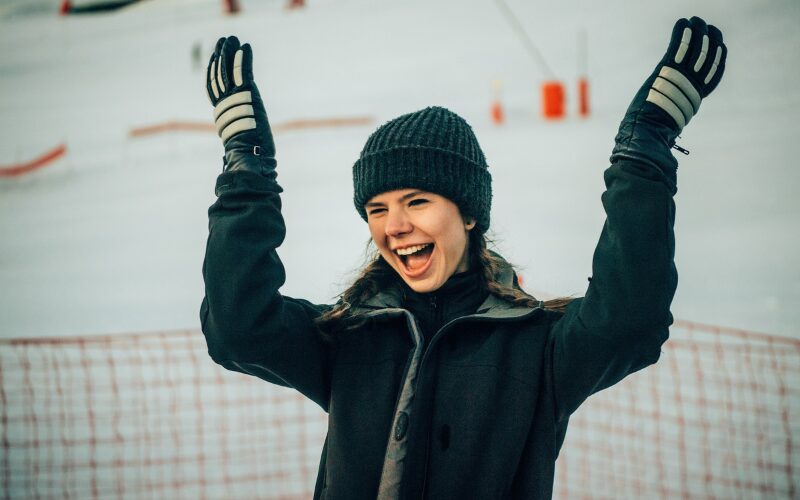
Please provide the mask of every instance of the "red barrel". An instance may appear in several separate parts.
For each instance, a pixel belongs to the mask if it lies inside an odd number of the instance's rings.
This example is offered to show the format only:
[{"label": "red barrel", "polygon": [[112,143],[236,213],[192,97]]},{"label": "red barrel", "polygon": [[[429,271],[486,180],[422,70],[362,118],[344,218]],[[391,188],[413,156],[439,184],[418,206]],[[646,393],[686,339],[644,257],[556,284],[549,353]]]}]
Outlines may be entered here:
[{"label": "red barrel", "polygon": [[542,99],[542,110],[543,116],[547,119],[559,119],[564,117],[565,113],[565,93],[563,84],[558,81],[546,81],[541,85]]}]

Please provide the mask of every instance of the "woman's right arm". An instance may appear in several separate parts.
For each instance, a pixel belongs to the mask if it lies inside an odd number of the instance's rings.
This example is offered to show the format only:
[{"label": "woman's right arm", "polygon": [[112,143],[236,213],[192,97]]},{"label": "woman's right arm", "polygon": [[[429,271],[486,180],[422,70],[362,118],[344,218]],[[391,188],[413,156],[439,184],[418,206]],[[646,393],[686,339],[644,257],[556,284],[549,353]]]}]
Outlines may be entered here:
[{"label": "woman's right arm", "polygon": [[278,291],[285,281],[285,271],[276,250],[285,237],[285,227],[281,212],[280,187],[276,182],[274,145],[264,107],[252,78],[252,55],[249,45],[240,46],[235,36],[219,41],[209,64],[207,83],[209,96],[215,106],[215,121],[225,147],[225,168],[216,183],[217,201],[209,208],[209,234],[203,270],[205,293],[200,312],[202,328],[212,359],[226,368],[257,376],[271,382],[296,389],[327,410],[329,394],[330,345],[324,342],[314,321],[327,308],[306,301],[282,296]]}]

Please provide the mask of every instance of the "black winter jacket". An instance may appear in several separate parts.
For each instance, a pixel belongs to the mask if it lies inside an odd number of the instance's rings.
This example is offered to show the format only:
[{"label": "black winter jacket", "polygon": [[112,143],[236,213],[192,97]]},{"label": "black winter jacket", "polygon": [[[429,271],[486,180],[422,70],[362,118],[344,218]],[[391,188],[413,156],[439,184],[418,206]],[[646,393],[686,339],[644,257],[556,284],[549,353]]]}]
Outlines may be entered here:
[{"label": "black winter jacket", "polygon": [[[312,320],[330,307],[280,295],[286,274],[276,251],[286,235],[277,182],[272,178],[241,170],[220,174],[217,184],[218,199],[209,210],[210,231],[203,271],[207,291],[201,307],[201,321],[211,357],[222,366],[300,391],[330,415],[314,498],[357,500],[380,498],[483,499],[535,499],[552,497],[555,462],[564,439],[570,414],[591,394],[656,361],[672,320],[669,308],[678,281],[674,263],[674,190],[661,172],[641,163],[620,159],[605,171],[606,188],[602,200],[607,216],[593,259],[593,274],[584,298],[575,299],[563,313],[541,308],[516,307],[490,294],[475,313],[451,321],[435,332],[423,356],[416,318],[401,306],[400,289],[387,289],[361,306],[369,320],[356,331],[338,334],[334,343],[326,343]],[[499,278],[510,284],[514,274],[508,267]]]}]

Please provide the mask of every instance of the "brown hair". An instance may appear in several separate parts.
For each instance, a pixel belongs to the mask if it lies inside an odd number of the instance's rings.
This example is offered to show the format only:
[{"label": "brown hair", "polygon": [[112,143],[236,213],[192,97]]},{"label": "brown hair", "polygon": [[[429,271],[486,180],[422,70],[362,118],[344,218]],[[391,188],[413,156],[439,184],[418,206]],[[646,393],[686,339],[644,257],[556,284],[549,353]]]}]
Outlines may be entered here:
[{"label": "brown hair", "polygon": [[[325,333],[331,333],[342,328],[345,322],[358,319],[352,310],[375,295],[397,278],[397,273],[383,258],[375,248],[370,249],[372,241],[370,240],[367,245],[368,262],[351,285],[341,294],[339,302],[331,309],[316,319],[316,323]],[[501,269],[510,265],[497,254],[488,249],[488,245],[493,242],[484,235],[472,230],[469,235],[469,249],[470,269],[481,269],[481,282],[484,290],[497,297],[518,306],[537,307],[540,301],[523,290],[518,284],[515,271],[514,285],[510,286],[500,283],[497,279]],[[563,311],[574,298],[570,297],[563,297],[542,302],[545,309]],[[356,320],[347,328],[361,325]]]}]

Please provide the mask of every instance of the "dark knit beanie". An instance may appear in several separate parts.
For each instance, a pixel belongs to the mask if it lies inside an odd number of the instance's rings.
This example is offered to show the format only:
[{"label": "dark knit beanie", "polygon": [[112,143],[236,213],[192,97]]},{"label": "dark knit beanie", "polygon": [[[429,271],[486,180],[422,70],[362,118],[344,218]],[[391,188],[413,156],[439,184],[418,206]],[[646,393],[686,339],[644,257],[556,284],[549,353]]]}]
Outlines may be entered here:
[{"label": "dark knit beanie", "polygon": [[451,111],[440,107],[429,107],[422,110],[395,118],[378,128],[369,138],[353,168],[354,202],[357,210],[363,219],[367,220],[365,205],[372,197],[387,191],[409,188],[418,189],[442,195],[455,203],[463,215],[476,218],[475,230],[481,235],[489,228],[491,201],[491,176],[483,153],[471,128],[464,119]]}]

